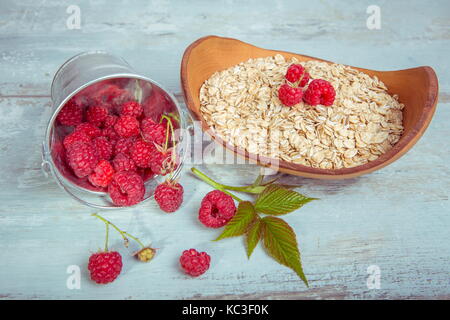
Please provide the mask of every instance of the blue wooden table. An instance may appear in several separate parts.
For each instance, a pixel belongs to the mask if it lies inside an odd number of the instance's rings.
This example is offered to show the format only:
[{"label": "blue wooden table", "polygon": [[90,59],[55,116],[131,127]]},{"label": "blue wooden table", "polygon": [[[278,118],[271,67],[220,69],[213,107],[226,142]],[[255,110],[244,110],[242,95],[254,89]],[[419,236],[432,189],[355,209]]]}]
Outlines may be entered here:
[{"label": "blue wooden table", "polygon": [[[125,299],[208,298],[333,299],[450,298],[450,208],[448,199],[450,187],[449,137],[450,133],[450,3],[445,0],[429,2],[419,1],[289,1],[189,1],[77,1],[77,7],[70,7],[74,1],[19,1],[5,0],[0,3],[0,161],[2,170],[0,183],[0,298],[5,299],[85,299],[110,298]],[[119,237],[114,236],[111,245],[123,254],[125,267],[119,279],[108,286],[97,286],[88,279],[86,267],[89,255],[103,245],[104,225],[90,215],[93,211],[70,199],[51,178],[47,179],[40,173],[41,144],[48,119],[52,111],[49,91],[52,78],[58,67],[68,58],[82,51],[103,49],[123,57],[131,64],[172,91],[183,105],[179,82],[179,68],[183,50],[193,41],[207,33],[237,38],[259,46],[297,52],[341,63],[373,69],[390,70],[429,65],[437,71],[440,86],[439,103],[434,119],[424,136],[410,152],[392,165],[367,176],[344,181],[320,181],[284,175],[283,182],[301,184],[301,192],[320,199],[285,217],[297,232],[306,275],[311,283],[309,289],[288,269],[277,264],[258,246],[248,262],[241,238],[211,242],[221,231],[203,228],[196,217],[201,197],[212,188],[190,176],[187,165],[181,181],[185,188],[185,201],[180,211],[172,215],[160,213],[153,201],[136,208],[104,213],[112,221],[160,250],[150,264],[137,263],[130,255],[133,249],[123,249]],[[178,270],[177,260],[182,250],[192,247],[207,251],[213,257],[210,271],[199,278],[191,279]],[[227,184],[251,183],[259,171],[254,165],[225,165],[203,164],[198,168]],[[367,28],[367,20],[372,14],[369,5],[379,5],[381,29]],[[68,285],[68,280],[78,267],[81,272],[80,288]],[[73,16],[80,9],[80,29]],[[379,274],[379,286],[372,281]]]}]

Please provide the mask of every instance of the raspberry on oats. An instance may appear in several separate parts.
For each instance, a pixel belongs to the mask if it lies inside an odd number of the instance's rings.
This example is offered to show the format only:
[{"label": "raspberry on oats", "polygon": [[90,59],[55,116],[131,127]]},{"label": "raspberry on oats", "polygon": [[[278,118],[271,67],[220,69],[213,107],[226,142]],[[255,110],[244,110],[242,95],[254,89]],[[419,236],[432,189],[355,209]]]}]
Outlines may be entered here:
[{"label": "raspberry on oats", "polygon": [[111,198],[114,204],[118,206],[131,206],[136,204],[142,201],[145,193],[145,189],[144,184],[142,179],[136,172],[128,171],[122,171],[114,174],[111,182],[108,187],[108,191]]},{"label": "raspberry on oats", "polygon": [[100,160],[97,164],[94,169],[93,173],[89,175],[88,179],[94,186],[101,187],[107,187],[111,181],[114,173],[114,169],[113,168],[109,162],[105,160]]},{"label": "raspberry on oats", "polygon": [[278,95],[279,99],[283,105],[288,106],[290,107],[299,103],[302,101],[303,92],[301,88],[293,87],[287,84],[283,84],[279,89],[278,91]]},{"label": "raspberry on oats", "polygon": [[120,116],[116,123],[115,122],[114,128],[117,133],[120,137],[122,137],[126,138],[139,135],[139,122],[136,118],[131,116],[126,115],[124,116]]},{"label": "raspberry on oats", "polygon": [[303,99],[306,103],[312,106],[315,106],[320,104],[326,106],[331,106],[334,102],[336,93],[331,83],[325,80],[319,79],[314,79],[309,85],[304,94]]},{"label": "raspberry on oats", "polygon": [[300,87],[304,87],[308,82],[310,77],[309,74],[302,65],[298,64],[294,64],[290,65],[286,73],[285,77],[289,82],[294,83],[298,82],[299,80],[298,86]]},{"label": "raspberry on oats", "polygon": [[[232,145],[244,149],[250,153],[274,159],[278,159],[315,168],[328,169],[350,168],[370,162],[389,150],[398,142],[403,132],[403,105],[396,94],[391,95],[383,82],[354,68],[338,64],[312,60],[300,62],[293,57],[286,60],[281,54],[269,57],[251,59],[214,74],[204,82],[200,90],[200,110],[205,121],[215,134]],[[335,102],[329,108],[319,105],[314,107],[304,102],[293,108],[284,108],[281,102],[276,99],[279,86],[286,81],[285,76],[287,68],[293,63],[302,65],[314,79],[321,79],[331,82],[336,92]]]},{"label": "raspberry on oats", "polygon": [[75,126],[81,123],[83,119],[83,111],[82,107],[75,103],[74,99],[70,99],[59,112],[57,116],[57,120],[60,124],[68,126]]}]

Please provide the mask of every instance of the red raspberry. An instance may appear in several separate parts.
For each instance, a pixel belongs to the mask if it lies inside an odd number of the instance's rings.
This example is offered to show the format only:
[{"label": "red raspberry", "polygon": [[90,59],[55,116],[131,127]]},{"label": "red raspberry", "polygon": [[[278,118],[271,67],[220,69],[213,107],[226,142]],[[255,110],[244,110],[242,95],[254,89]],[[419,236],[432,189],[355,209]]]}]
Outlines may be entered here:
[{"label": "red raspberry", "polygon": [[105,104],[109,106],[114,109],[122,105],[123,103],[132,99],[132,97],[127,90],[119,88],[117,85],[111,84],[106,84],[102,82],[89,87],[97,86],[93,88],[94,92],[92,95],[92,99],[99,104]]},{"label": "red raspberry", "polygon": [[92,140],[91,139],[88,135],[86,135],[84,131],[77,131],[75,130],[64,138],[63,143],[67,151],[74,142],[81,142],[88,143]]},{"label": "red raspberry", "polygon": [[118,252],[114,251],[110,251],[106,252],[100,252],[92,254],[89,259],[88,268],[92,280],[99,284],[105,284],[109,283],[113,281],[117,278],[120,273],[122,269],[122,257]]},{"label": "red raspberry", "polygon": [[303,76],[303,77],[299,83],[299,87],[303,87],[307,85],[310,79],[310,77],[309,73],[305,71],[305,72]]},{"label": "red raspberry", "polygon": [[133,161],[126,155],[122,153],[118,153],[120,154],[117,154],[112,162],[114,169],[116,172],[125,171],[136,171],[136,167]]},{"label": "red raspberry", "polygon": [[88,122],[93,124],[94,125],[99,127],[103,124],[106,119],[108,115],[108,110],[105,106],[99,105],[96,105],[89,107],[86,113],[86,118]]},{"label": "red raspberry", "polygon": [[130,137],[132,138],[120,138],[117,142],[114,149],[114,154],[116,155],[121,153],[129,155],[130,154],[130,150],[134,143],[135,143],[136,139],[135,137]]},{"label": "red raspberry", "polygon": [[210,262],[211,258],[206,252],[201,252],[201,253],[194,249],[184,250],[179,260],[182,268],[188,275],[195,277],[199,276],[204,273],[208,270],[210,266]]},{"label": "red raspberry", "polygon": [[94,149],[91,143],[78,142],[73,143],[67,151],[67,157],[69,166],[73,169],[74,172],[77,177],[82,178],[88,176],[93,170],[98,160]]},{"label": "red raspberry", "polygon": [[282,104],[289,107],[297,104],[301,102],[303,94],[303,92],[301,88],[296,88],[292,87],[287,84],[284,84],[279,88],[278,93],[278,97]]},{"label": "red raspberry", "polygon": [[182,186],[178,183],[173,183],[166,181],[160,184],[156,187],[154,196],[156,201],[161,209],[162,210],[168,213],[174,212],[181,206],[183,199],[183,193],[184,191]]},{"label": "red raspberry", "polygon": [[105,160],[100,160],[94,169],[94,172],[90,174],[88,178],[92,185],[99,187],[107,187],[111,181],[114,173],[114,169],[113,168],[109,162]]},{"label": "red raspberry", "polygon": [[130,150],[130,154],[131,158],[138,167],[145,168],[149,168],[153,155],[153,154],[157,152],[155,146],[142,140],[137,140],[131,148]]},{"label": "red raspberry", "polygon": [[146,168],[137,168],[136,171],[142,178],[144,182],[145,182],[154,177],[156,175],[150,170],[152,169]]},{"label": "red raspberry", "polygon": [[142,113],[143,112],[143,108],[138,102],[134,101],[129,101],[127,102],[126,102],[121,106],[119,114],[123,116],[124,115],[126,115],[138,118]]},{"label": "red raspberry", "polygon": [[140,202],[143,198],[145,193],[145,189],[143,181],[141,177],[137,173],[130,171],[122,171],[114,174],[111,182],[108,187],[108,191],[111,198],[114,204],[118,206],[131,206],[136,204]]},{"label": "red raspberry", "polygon": [[150,167],[152,171],[153,172],[158,175],[165,175],[169,173],[174,169],[174,165],[171,158],[172,154],[170,150],[164,151],[159,151],[155,148],[154,152],[152,154],[151,152],[150,161]]},{"label": "red raspberry", "polygon": [[141,121],[141,130],[143,138],[148,142],[153,142],[157,144],[162,145],[165,143],[166,139],[166,127],[165,127],[161,124],[154,122],[151,118],[147,118]]},{"label": "red raspberry", "polygon": [[60,124],[68,126],[75,126],[81,123],[83,119],[83,111],[82,107],[76,104],[73,99],[70,99],[59,112],[57,116],[57,119]]},{"label": "red raspberry", "polygon": [[103,127],[106,128],[113,127],[116,122],[118,118],[116,115],[108,115],[105,119],[104,124],[103,122]]},{"label": "red raspberry", "polygon": [[93,140],[93,145],[96,152],[99,160],[108,160],[110,159],[112,155],[113,147],[112,145],[106,137],[102,136],[98,137]]},{"label": "red raspberry", "polygon": [[80,132],[80,131],[83,132],[91,138],[93,139],[102,135],[102,131],[97,127],[90,123],[86,122],[78,125],[75,129],[75,131]]},{"label": "red raspberry", "polygon": [[114,128],[115,127],[109,127],[102,130],[102,136],[106,137],[114,146],[120,138],[120,136],[119,136]]},{"label": "red raspberry", "polygon": [[236,211],[236,207],[232,197],[219,190],[215,190],[210,192],[203,198],[199,212],[199,220],[206,226],[212,228],[218,228],[224,226],[234,215]]},{"label": "red raspberry", "polygon": [[315,106],[319,104],[326,106],[330,106],[334,103],[336,92],[331,83],[325,80],[319,79],[314,79],[309,85],[305,92],[303,98],[304,102],[312,106]]},{"label": "red raspberry", "polygon": [[288,69],[286,74],[285,77],[289,82],[294,83],[299,82],[298,86],[300,87],[304,87],[309,81],[310,77],[309,73],[305,70],[303,66],[299,64],[292,64]]},{"label": "red raspberry", "polygon": [[124,115],[126,116],[120,116],[115,125],[114,126],[115,131],[116,131],[119,135],[120,136],[125,138],[135,136],[139,134],[139,122],[135,117]]}]

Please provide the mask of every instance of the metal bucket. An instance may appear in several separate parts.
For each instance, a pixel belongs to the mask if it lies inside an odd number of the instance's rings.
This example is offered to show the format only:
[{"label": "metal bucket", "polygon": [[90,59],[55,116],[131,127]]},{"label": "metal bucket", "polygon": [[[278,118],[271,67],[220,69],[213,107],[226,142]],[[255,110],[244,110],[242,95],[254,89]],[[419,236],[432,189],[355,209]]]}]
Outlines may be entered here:
[{"label": "metal bucket", "polygon": [[[192,124],[190,117],[187,113],[182,111],[174,96],[153,80],[138,73],[123,59],[102,51],[80,53],[71,58],[62,65],[54,76],[51,88],[51,96],[53,108],[53,113],[49,120],[42,149],[42,167],[45,173],[51,173],[60,187],[75,199],[85,205],[99,209],[113,209],[122,208],[114,205],[106,192],[91,185],[84,179],[80,179],[74,175],[65,162],[62,141],[68,129],[63,126],[58,125],[56,119],[59,112],[70,99],[80,99],[80,101],[104,87],[114,85],[123,90],[144,106],[144,112],[146,116],[153,117],[164,114],[169,115],[175,120],[174,126],[178,129],[176,151],[179,164],[170,179],[176,179],[180,172],[186,152],[186,147],[183,141],[183,134],[188,131]],[[145,182],[146,191],[142,203],[151,198],[157,185],[164,181],[165,177],[155,176]]]}]

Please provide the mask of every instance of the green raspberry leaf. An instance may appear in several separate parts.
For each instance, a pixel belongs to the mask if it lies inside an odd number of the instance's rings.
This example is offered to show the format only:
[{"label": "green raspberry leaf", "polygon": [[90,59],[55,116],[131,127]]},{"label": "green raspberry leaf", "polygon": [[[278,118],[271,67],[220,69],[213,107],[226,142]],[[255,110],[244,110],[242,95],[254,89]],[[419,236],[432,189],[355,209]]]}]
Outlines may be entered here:
[{"label": "green raspberry leaf", "polygon": [[233,218],[226,225],[224,230],[220,236],[216,239],[214,241],[220,240],[228,237],[232,237],[239,236],[245,233],[252,222],[258,217],[255,210],[254,206],[251,202],[247,201],[241,201],[238,206],[237,211]]},{"label": "green raspberry leaf", "polygon": [[263,239],[264,245],[268,252],[277,262],[290,268],[292,268],[308,287],[308,282],[302,268],[298,246],[295,233],[291,227],[283,220],[276,217],[268,216],[261,219],[261,224],[263,235]]},{"label": "green raspberry leaf", "polygon": [[248,229],[246,235],[247,255],[249,259],[254,249],[257,245],[261,237],[261,220],[257,215],[257,217],[253,223]]},{"label": "green raspberry leaf", "polygon": [[256,201],[255,207],[257,212],[260,212],[264,214],[277,215],[283,215],[291,212],[301,207],[305,204],[313,200],[317,200],[317,198],[310,198],[303,195],[295,191],[289,189],[277,184],[273,184],[266,187],[264,191],[259,195]]}]

